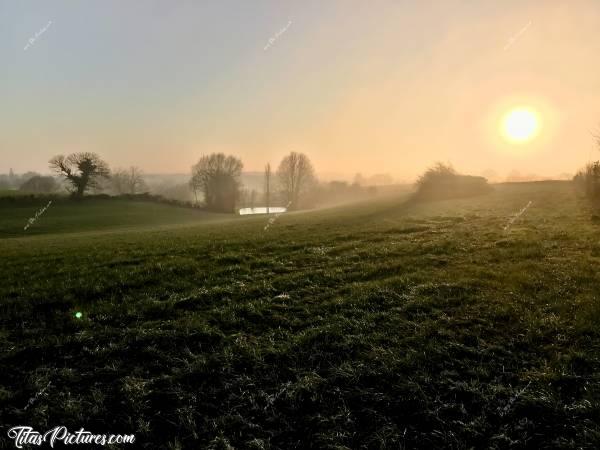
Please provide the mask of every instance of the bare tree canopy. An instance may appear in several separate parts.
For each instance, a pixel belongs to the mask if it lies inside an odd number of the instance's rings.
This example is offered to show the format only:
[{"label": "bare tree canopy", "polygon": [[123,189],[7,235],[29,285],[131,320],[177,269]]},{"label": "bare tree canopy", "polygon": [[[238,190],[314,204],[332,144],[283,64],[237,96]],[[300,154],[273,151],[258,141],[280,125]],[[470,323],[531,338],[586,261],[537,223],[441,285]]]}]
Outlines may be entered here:
[{"label": "bare tree canopy", "polygon": [[313,166],[307,156],[301,153],[292,152],[282,160],[277,170],[280,186],[284,198],[290,209],[298,209],[302,195],[315,184],[316,180]]},{"label": "bare tree canopy", "polygon": [[141,193],[148,189],[144,179],[142,169],[132,166],[128,169],[118,169],[114,171],[111,177],[112,187],[115,193],[120,194],[136,194]]},{"label": "bare tree canopy", "polygon": [[128,180],[128,187],[131,194],[135,194],[140,193],[147,189],[146,183],[145,183],[142,170],[138,167],[133,166],[129,168],[128,177],[127,182]]},{"label": "bare tree canopy", "polygon": [[53,157],[49,162],[50,169],[70,182],[73,188],[72,193],[76,196],[80,197],[84,195],[86,190],[98,185],[99,178],[109,178],[110,172],[108,164],[104,161],[95,153],[83,152],[71,154],[67,157],[60,155]]},{"label": "bare tree canopy", "polygon": [[207,208],[215,211],[228,212],[233,212],[237,201],[239,197],[240,183],[240,179],[243,163],[237,158],[233,156],[227,156],[222,153],[212,153],[214,154],[202,156],[197,164],[192,167],[192,177],[190,181],[190,186],[194,192],[201,191],[204,195],[204,200]]}]

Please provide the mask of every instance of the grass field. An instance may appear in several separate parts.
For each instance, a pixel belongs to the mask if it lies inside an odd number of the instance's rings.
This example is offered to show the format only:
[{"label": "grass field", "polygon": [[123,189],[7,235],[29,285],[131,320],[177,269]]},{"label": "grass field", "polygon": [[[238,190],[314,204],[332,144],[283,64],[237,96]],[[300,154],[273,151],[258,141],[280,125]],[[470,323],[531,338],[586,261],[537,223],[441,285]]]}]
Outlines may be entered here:
[{"label": "grass field", "polygon": [[[0,207],[0,230],[8,229],[0,241],[0,289],[2,328],[0,335],[0,421],[5,427],[27,424],[41,431],[59,425],[102,433],[135,433],[138,448],[252,448],[256,449],[347,448],[598,448],[600,439],[600,229],[585,201],[577,198],[568,182],[498,185],[489,196],[416,205],[397,198],[304,213],[283,214],[264,232],[265,216],[210,223],[199,212],[159,205],[151,215],[133,205],[77,211],[67,204],[51,206],[26,235],[18,231],[35,212]],[[505,231],[508,220],[531,200],[531,206]]]},{"label": "grass field", "polygon": [[[178,207],[147,201],[130,201],[118,199],[110,199],[94,198],[79,202],[60,198],[37,199],[25,201],[10,201],[0,198],[0,239],[8,237],[19,237],[63,233],[117,231],[148,229],[165,226],[177,226],[207,221],[220,221],[233,218],[229,215],[212,213],[190,208]],[[37,212],[49,206],[35,223],[26,230],[24,228],[30,218],[35,217]]]}]

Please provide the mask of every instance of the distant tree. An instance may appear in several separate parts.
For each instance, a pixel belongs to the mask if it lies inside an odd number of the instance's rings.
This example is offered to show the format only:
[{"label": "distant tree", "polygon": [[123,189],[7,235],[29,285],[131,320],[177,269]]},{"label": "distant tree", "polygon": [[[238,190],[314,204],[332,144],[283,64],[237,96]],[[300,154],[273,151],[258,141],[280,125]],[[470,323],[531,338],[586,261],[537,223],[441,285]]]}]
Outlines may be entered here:
[{"label": "distant tree", "polygon": [[118,169],[114,171],[111,177],[112,187],[117,194],[137,194],[148,190],[148,189],[143,177],[143,172],[138,167],[132,166],[128,169]]},{"label": "distant tree", "polygon": [[457,173],[451,165],[439,162],[428,169],[419,177],[415,183],[418,191],[421,190],[427,189],[431,186],[437,185],[445,181],[454,179],[457,175]]},{"label": "distant tree", "polygon": [[117,195],[121,195],[126,193],[127,185],[127,170],[119,168],[113,171],[110,178],[111,186],[112,191]]},{"label": "distant tree", "polygon": [[15,176],[16,182],[16,186],[20,187],[21,185],[29,180],[34,177],[40,176],[40,174],[36,172],[30,171],[29,171],[25,173],[19,176],[19,175]]},{"label": "distant tree", "polygon": [[109,178],[110,172],[108,165],[96,153],[83,152],[81,153],[73,153],[67,157],[60,155],[53,157],[49,162],[51,170],[63,177],[71,184],[72,190],[72,194],[78,197],[83,196],[87,190],[97,185],[100,178]]},{"label": "distant tree", "polygon": [[8,182],[11,187],[14,187],[16,183],[16,177],[12,168],[10,168],[8,178]]},{"label": "distant tree", "polygon": [[93,184],[89,188],[88,192],[94,195],[105,193],[112,193],[112,186],[111,179],[103,177],[98,177]]},{"label": "distant tree", "polygon": [[361,173],[356,173],[354,177],[353,185],[354,184],[358,186],[362,186],[364,185],[366,180],[365,179]]},{"label": "distant tree", "polygon": [[[587,163],[585,167],[577,172],[573,178],[575,184],[587,197],[596,202],[600,199],[600,161],[593,161]],[[592,132],[592,135],[600,151],[600,131]]]},{"label": "distant tree", "polygon": [[23,191],[35,193],[52,193],[58,190],[59,186],[55,179],[51,176],[43,176],[37,175],[25,181],[20,187],[20,190]]},{"label": "distant tree", "polygon": [[269,212],[271,197],[271,167],[269,162],[265,167],[264,177],[265,181],[265,192],[266,210],[267,215],[270,211]]},{"label": "distant tree", "polygon": [[201,191],[204,195],[204,199],[207,209],[223,212],[234,212],[236,203],[239,198],[240,183],[240,179],[243,163],[238,158],[220,153],[212,153],[214,154],[202,156],[197,164],[192,167],[192,177],[189,184],[194,192]]},{"label": "distant tree", "polygon": [[290,209],[295,209],[299,208],[301,197],[315,184],[316,180],[314,169],[308,157],[301,153],[292,152],[282,160],[277,170],[277,174],[283,196]]},{"label": "distant tree", "polygon": [[426,170],[424,174],[419,177],[416,183],[416,198],[427,200],[465,197],[487,193],[492,189],[489,185],[484,177],[477,176],[459,175],[450,164],[436,163],[434,166]]},{"label": "distant tree", "polygon": [[143,171],[139,168],[134,166],[130,166],[128,173],[127,182],[129,193],[134,194],[140,193],[147,190],[147,187],[143,177]]}]

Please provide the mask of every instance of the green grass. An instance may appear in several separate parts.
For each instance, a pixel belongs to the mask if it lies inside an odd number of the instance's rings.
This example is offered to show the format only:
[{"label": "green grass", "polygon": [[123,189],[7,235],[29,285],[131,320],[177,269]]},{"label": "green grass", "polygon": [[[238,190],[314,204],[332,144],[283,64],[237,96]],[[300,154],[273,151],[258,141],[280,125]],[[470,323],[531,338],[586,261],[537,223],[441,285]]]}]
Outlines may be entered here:
[{"label": "green grass", "polygon": [[33,193],[25,192],[20,190],[4,189],[0,189],[0,198],[13,197],[22,197],[30,195],[33,195]]},{"label": "green grass", "polygon": [[[77,201],[66,198],[35,199],[27,201],[0,201],[0,238],[44,235],[60,233],[115,231],[149,229],[166,226],[177,226],[193,224],[204,221],[220,221],[237,218],[232,215],[211,213],[190,208],[179,207],[148,201],[133,201],[111,198],[91,198]],[[49,201],[53,202],[28,230],[23,230],[30,218],[34,218],[36,213],[48,205]]]},{"label": "green grass", "polygon": [[[283,214],[265,233],[265,217],[160,229],[103,233],[66,233],[81,227],[61,224],[59,215],[39,218],[55,221],[46,235],[0,239],[2,330],[0,337],[0,421],[6,427],[23,423],[42,431],[57,425],[103,433],[135,433],[139,448],[250,448],[261,449],[326,448],[597,448],[600,444],[600,232],[585,201],[578,199],[567,182],[500,185],[488,196],[415,205],[391,199],[312,212]],[[530,208],[505,232],[509,218],[532,200]],[[82,228],[89,229],[94,219],[81,214]]]}]

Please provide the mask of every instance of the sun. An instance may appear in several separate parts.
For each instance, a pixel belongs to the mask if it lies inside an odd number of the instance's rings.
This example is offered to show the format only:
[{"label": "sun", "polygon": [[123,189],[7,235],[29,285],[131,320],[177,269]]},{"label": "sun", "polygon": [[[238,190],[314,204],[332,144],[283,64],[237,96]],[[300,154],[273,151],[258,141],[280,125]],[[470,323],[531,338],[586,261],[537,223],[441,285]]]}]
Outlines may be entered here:
[{"label": "sun", "polygon": [[540,123],[538,115],[534,110],[524,107],[519,107],[511,110],[504,116],[502,127],[505,138],[514,143],[523,143],[532,140],[539,133]]}]

